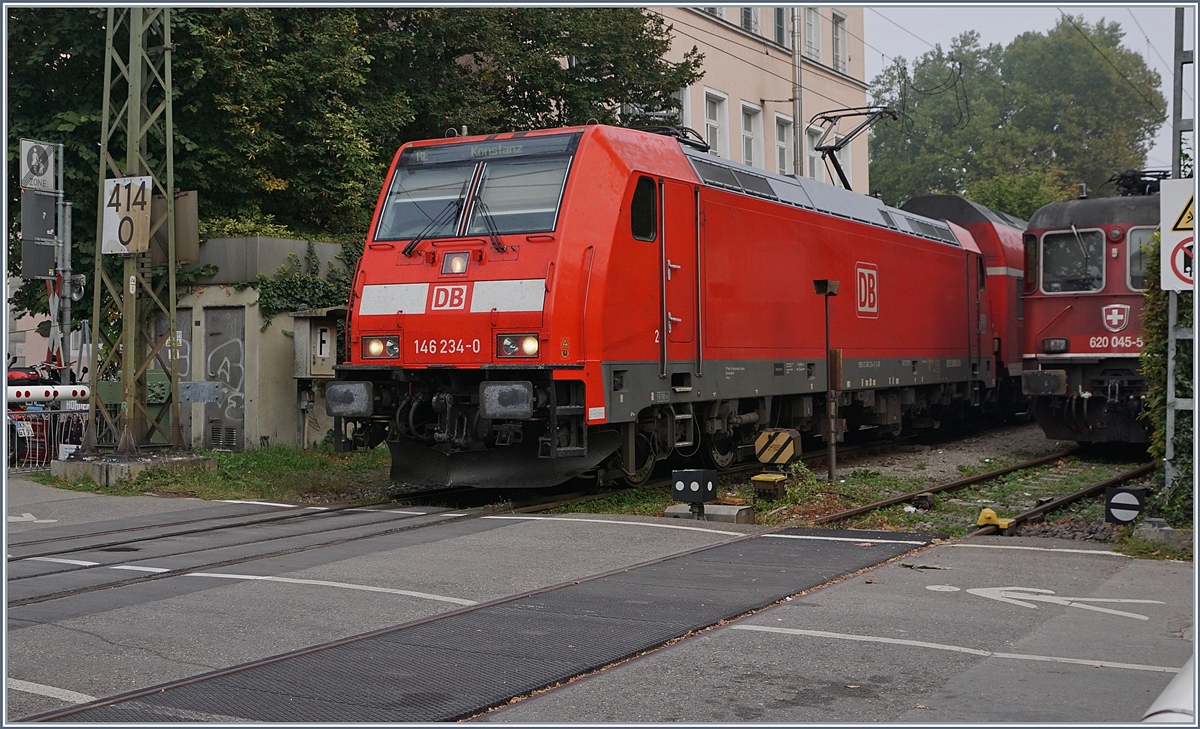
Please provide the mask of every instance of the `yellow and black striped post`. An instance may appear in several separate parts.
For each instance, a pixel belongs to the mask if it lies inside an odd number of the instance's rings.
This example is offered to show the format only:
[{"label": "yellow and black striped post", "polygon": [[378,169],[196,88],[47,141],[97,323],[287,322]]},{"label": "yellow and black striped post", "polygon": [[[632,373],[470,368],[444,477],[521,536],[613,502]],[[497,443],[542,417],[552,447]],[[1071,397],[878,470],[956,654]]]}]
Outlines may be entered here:
[{"label": "yellow and black striped post", "polygon": [[755,441],[755,451],[757,459],[763,464],[772,465],[785,465],[801,455],[801,437],[798,431],[791,429],[765,429],[757,437]]}]

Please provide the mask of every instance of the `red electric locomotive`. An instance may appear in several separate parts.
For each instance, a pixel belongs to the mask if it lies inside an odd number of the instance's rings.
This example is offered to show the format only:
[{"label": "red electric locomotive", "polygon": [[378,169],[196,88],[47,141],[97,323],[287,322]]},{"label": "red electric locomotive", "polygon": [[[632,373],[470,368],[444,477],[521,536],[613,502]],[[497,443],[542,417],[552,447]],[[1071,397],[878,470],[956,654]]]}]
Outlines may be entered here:
[{"label": "red electric locomotive", "polygon": [[1144,294],[1144,247],[1159,225],[1158,174],[1131,171],[1113,178],[1123,193],[1117,197],[1072,200],[1045,205],[1032,216],[1024,240],[1026,254],[1024,292],[1025,330],[1023,391],[1033,397],[1032,414],[1049,438],[1071,440],[1083,443],[1118,442],[1148,444],[1151,426],[1138,417],[1143,409],[1147,388],[1138,360],[1143,344],[1141,317]]},{"label": "red electric locomotive", "polygon": [[825,306],[812,285],[817,278],[841,281],[841,294],[831,300],[831,346],[842,351],[838,413],[849,429],[929,427],[972,408],[997,404],[997,341],[1009,342],[1008,315],[997,316],[986,267],[1006,257],[1002,235],[976,239],[966,228],[886,206],[879,200],[814,181],[780,176],[711,156],[686,137],[593,125],[581,127],[409,143],[397,152],[353,284],[347,339],[348,358],[326,390],[327,408],[352,448],[388,443],[394,481],[415,485],[542,486],[590,472],[637,483],[648,478],[656,462],[673,454],[700,458],[718,469],[753,454],[753,437],[765,426],[817,432],[826,409]]},{"label": "red electric locomotive", "polygon": [[1022,370],[1022,328],[1023,258],[1022,235],[1027,225],[1026,221],[954,195],[928,195],[911,199],[902,205],[901,209],[931,218],[952,222],[965,228],[974,238],[983,253],[991,305],[991,319],[980,321],[980,329],[991,334],[993,351],[997,357],[999,371],[1008,376],[998,379],[999,397],[1008,412],[1013,412],[1024,403],[1018,385]]}]

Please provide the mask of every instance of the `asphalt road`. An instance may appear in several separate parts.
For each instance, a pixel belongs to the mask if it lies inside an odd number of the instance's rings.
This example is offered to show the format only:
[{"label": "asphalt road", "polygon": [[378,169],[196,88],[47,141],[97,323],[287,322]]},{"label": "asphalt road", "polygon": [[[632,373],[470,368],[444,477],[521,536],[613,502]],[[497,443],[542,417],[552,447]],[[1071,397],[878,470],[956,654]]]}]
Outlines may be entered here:
[{"label": "asphalt road", "polygon": [[[813,722],[1136,721],[1193,652],[1193,565],[1135,560],[1109,553],[1103,545],[1058,540],[991,537],[967,543],[940,544],[893,560],[644,655],[477,717],[486,721],[543,722],[716,721],[728,722]],[[93,563],[9,562],[7,718],[14,720],[461,609],[465,606],[590,577],[762,532],[762,527],[643,518],[482,519],[441,512],[410,516],[360,512],[336,517],[348,532],[362,537],[389,518],[427,525],[325,546],[295,527],[242,527],[233,539],[226,532],[179,535],[137,553],[92,549],[51,558]],[[20,541],[211,516],[230,518],[285,508],[144,497],[101,497],[60,491],[12,478],[7,485],[9,552]],[[40,599],[67,585],[107,585],[112,576],[147,578],[115,589],[90,589],[56,599]],[[195,572],[213,554],[242,562]],[[12,608],[17,585],[31,602]],[[280,543],[306,547],[278,555]],[[273,542],[253,541],[268,532]]]}]

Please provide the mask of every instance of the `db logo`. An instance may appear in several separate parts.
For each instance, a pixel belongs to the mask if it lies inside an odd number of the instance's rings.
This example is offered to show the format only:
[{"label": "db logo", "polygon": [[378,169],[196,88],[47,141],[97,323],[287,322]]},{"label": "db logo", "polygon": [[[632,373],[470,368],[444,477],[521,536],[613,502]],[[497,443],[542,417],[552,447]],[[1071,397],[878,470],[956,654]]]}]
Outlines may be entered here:
[{"label": "db logo", "polygon": [[878,318],[878,276],[876,264],[857,262],[856,267],[856,288],[857,310],[859,318]]},{"label": "db logo", "polygon": [[459,310],[465,307],[467,295],[467,285],[442,285],[433,287],[432,296],[431,310]]}]

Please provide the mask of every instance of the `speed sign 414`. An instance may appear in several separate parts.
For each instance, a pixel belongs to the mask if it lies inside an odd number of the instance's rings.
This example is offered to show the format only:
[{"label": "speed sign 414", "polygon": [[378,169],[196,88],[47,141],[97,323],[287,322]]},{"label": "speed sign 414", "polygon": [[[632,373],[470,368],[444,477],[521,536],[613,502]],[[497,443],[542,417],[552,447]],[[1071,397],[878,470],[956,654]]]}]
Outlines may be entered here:
[{"label": "speed sign 414", "polygon": [[104,183],[104,207],[102,241],[102,254],[131,254],[148,250],[152,191],[152,178],[148,176],[106,179]]}]

